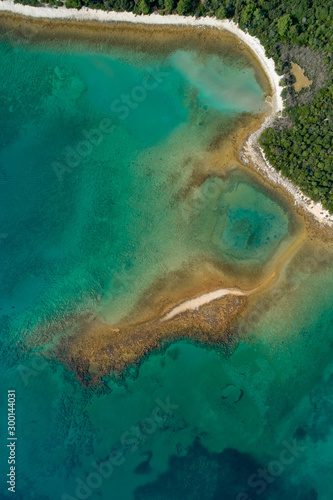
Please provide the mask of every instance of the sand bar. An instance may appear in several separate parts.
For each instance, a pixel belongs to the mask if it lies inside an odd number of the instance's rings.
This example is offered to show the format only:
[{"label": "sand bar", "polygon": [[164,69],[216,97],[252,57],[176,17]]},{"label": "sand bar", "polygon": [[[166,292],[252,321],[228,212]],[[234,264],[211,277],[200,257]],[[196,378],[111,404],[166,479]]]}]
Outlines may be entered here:
[{"label": "sand bar", "polygon": [[253,292],[244,292],[240,290],[223,288],[203,294],[199,296],[186,301],[175,307],[168,313],[162,317],[160,321],[167,321],[173,318],[180,313],[188,311],[197,309],[201,306],[210,302],[228,295],[243,296]]}]

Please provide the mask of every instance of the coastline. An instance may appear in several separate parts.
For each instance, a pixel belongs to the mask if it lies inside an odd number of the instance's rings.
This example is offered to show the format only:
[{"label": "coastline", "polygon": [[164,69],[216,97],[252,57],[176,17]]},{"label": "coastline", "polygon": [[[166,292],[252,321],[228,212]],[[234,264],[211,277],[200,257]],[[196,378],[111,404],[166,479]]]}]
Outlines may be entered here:
[{"label": "coastline", "polygon": [[38,19],[49,19],[83,21],[93,21],[113,23],[128,23],[149,25],[170,26],[187,26],[201,28],[215,28],[221,30],[225,30],[234,35],[242,42],[247,45],[259,61],[269,81],[272,91],[272,107],[275,113],[283,110],[283,100],[281,96],[282,89],[279,85],[281,77],[275,71],[275,66],[274,61],[266,56],[264,47],[260,43],[258,39],[242,31],[235,22],[228,20],[219,20],[214,17],[210,17],[196,18],[192,16],[168,15],[163,16],[158,14],[142,15],[137,15],[131,12],[121,12],[94,10],[83,6],[80,10],[74,9],[67,9],[65,6],[61,7],[45,6],[35,7],[27,5],[15,4],[13,0],[0,0],[0,11],[8,12]]},{"label": "coastline", "polygon": [[273,184],[280,186],[288,192],[294,199],[294,205],[298,206],[306,212],[314,217],[319,224],[323,226],[333,227],[333,217],[320,203],[316,203],[308,197],[294,184],[271,166],[265,157],[263,150],[259,145],[258,140],[263,131],[271,125],[277,116],[281,116],[284,106],[281,93],[283,89],[280,85],[281,77],[276,73],[273,59],[267,57],[264,48],[257,38],[241,30],[236,23],[230,20],[221,20],[211,17],[196,18],[191,16],[169,15],[162,16],[158,14],[142,15],[137,15],[131,12],[119,12],[94,10],[83,6],[80,10],[63,7],[44,6],[36,7],[14,3],[14,0],[0,0],[0,12],[8,12],[38,19],[50,19],[80,21],[94,21],[106,23],[126,23],[165,26],[185,26],[201,28],[213,28],[231,33],[247,46],[258,61],[269,82],[272,94],[270,103],[272,111],[266,118],[259,129],[253,132],[246,140],[241,151],[241,160],[246,164],[251,163],[256,171]]},{"label": "coastline", "polygon": [[320,202],[316,203],[304,194],[299,187],[294,184],[271,166],[266,158],[263,150],[259,144],[259,138],[265,129],[270,127],[273,123],[277,113],[272,112],[269,116],[267,116],[260,127],[255,131],[249,135],[241,150],[240,155],[241,160],[246,164],[251,163],[251,166],[274,186],[280,186],[294,199],[294,205],[299,207],[309,214],[313,216],[318,223],[329,228],[333,228],[333,216],[324,208]]}]

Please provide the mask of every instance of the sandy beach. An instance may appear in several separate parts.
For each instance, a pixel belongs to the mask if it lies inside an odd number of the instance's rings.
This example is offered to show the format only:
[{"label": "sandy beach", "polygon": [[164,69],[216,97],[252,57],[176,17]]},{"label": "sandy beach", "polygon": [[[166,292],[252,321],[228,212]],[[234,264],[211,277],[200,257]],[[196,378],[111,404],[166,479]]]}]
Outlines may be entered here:
[{"label": "sandy beach", "polygon": [[82,21],[94,21],[106,23],[130,23],[147,25],[172,26],[188,26],[200,28],[213,28],[226,31],[233,34],[248,47],[258,60],[266,75],[272,90],[271,103],[272,111],[260,128],[249,136],[244,145],[241,156],[242,161],[253,164],[255,169],[272,183],[282,187],[294,198],[294,203],[309,213],[322,225],[333,227],[333,216],[318,203],[314,203],[311,199],[304,195],[300,189],[273,168],[266,159],[262,150],[259,146],[258,140],[263,130],[271,125],[277,116],[281,116],[284,105],[281,94],[282,90],[280,83],[281,77],[276,73],[274,61],[266,56],[264,48],[258,39],[242,31],[232,20],[221,20],[211,17],[196,18],[189,16],[170,15],[162,16],[158,14],[144,15],[136,15],[130,12],[121,12],[94,10],[84,7],[79,10],[62,7],[43,6],[39,7],[25,6],[10,0],[0,0],[0,11],[9,12],[34,18]]},{"label": "sandy beach", "polygon": [[169,15],[162,16],[158,14],[142,15],[136,15],[130,12],[121,12],[94,10],[83,6],[80,10],[72,9],[67,9],[63,6],[58,8],[50,6],[34,7],[16,3],[12,0],[0,0],[0,10],[35,18],[48,19],[59,19],[79,21],[118,22],[152,25],[179,26],[185,26],[215,28],[227,31],[235,35],[244,43],[248,46],[255,55],[263,68],[270,83],[273,92],[272,99],[272,108],[274,113],[281,112],[283,108],[283,100],[281,96],[282,88],[279,84],[281,78],[275,71],[275,65],[273,60],[266,57],[265,50],[258,39],[242,31],[233,21],[227,20],[219,20],[213,17],[196,18],[191,16]]},{"label": "sandy beach", "polygon": [[323,226],[333,227],[333,216],[323,207],[321,203],[316,203],[308,197],[294,184],[271,166],[267,160],[262,149],[259,145],[258,141],[260,136],[264,130],[272,125],[276,116],[274,112],[265,119],[261,127],[250,135],[244,144],[241,153],[241,158],[244,163],[250,163],[265,178],[269,180],[272,184],[280,186],[285,190],[293,197],[295,206],[299,206],[304,210],[309,213]]}]

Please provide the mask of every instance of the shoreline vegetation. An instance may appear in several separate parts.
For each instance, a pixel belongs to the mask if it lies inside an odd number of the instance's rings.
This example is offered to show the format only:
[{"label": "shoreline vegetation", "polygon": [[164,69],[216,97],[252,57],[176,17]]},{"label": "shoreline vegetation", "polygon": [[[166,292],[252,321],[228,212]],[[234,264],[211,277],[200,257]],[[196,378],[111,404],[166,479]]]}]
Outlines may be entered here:
[{"label": "shoreline vegetation", "polygon": [[[324,207],[320,201],[314,201],[301,190],[297,183],[293,182],[285,175],[283,169],[274,164],[274,157],[273,148],[270,144],[269,137],[279,135],[279,131],[273,132],[276,119],[282,122],[286,119],[282,118],[285,107],[283,99],[283,89],[281,85],[283,77],[277,73],[275,61],[266,55],[265,47],[261,44],[259,39],[242,30],[235,22],[229,19],[218,19],[214,17],[201,17],[197,18],[189,16],[152,14],[148,15],[138,15],[132,12],[119,12],[83,7],[79,10],[70,8],[45,5],[39,7],[17,3],[12,0],[0,0],[0,11],[7,12],[37,19],[66,20],[83,22],[84,21],[92,21],[112,23],[129,23],[156,26],[188,26],[200,29],[212,28],[230,33],[238,38],[250,51],[254,55],[267,78],[271,88],[271,95],[268,99],[272,109],[271,113],[266,118],[259,129],[253,132],[245,142],[240,157],[244,163],[251,163],[257,171],[272,184],[280,186],[292,196],[295,204],[312,215],[321,225],[333,227],[333,216]],[[324,184],[330,185],[332,176],[328,176]],[[326,164],[321,163],[320,170],[327,168]],[[312,180],[312,185],[318,181]]]}]

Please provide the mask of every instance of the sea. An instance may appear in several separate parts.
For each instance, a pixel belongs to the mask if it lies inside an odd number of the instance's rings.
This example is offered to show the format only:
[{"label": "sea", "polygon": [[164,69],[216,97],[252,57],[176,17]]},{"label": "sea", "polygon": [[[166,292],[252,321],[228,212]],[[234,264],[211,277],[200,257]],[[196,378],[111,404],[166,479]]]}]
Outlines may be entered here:
[{"label": "sea", "polygon": [[[223,144],[241,124],[268,111],[266,93],[256,75],[255,64],[232,52],[226,57],[188,46],[147,52],[131,47],[90,45],[74,39],[58,44],[17,40],[4,36],[0,41],[0,276],[1,498],[24,500],[327,500],[333,499],[332,459],[333,453],[333,268],[330,238],[305,236],[302,245],[283,265],[278,259],[297,236],[295,209],[235,160],[223,158]],[[51,353],[68,332],[59,326],[90,312],[116,328],[156,282],[206,259],[217,263],[235,287],[239,278],[254,282],[268,265],[280,275],[274,286],[252,301],[247,312],[234,323],[232,347],[180,340],[161,346],[121,374],[104,374],[99,384],[86,386]],[[8,391],[15,391],[15,436],[7,430]],[[15,444],[15,495],[10,489],[10,449]],[[46,338],[37,334],[47,325],[53,333]],[[214,173],[207,174],[214,163]]]}]

